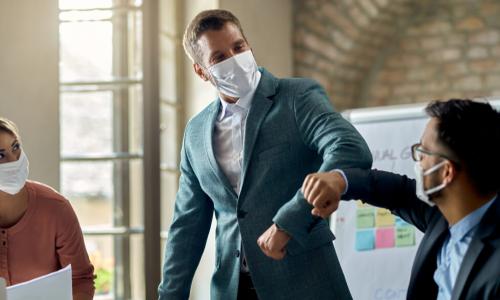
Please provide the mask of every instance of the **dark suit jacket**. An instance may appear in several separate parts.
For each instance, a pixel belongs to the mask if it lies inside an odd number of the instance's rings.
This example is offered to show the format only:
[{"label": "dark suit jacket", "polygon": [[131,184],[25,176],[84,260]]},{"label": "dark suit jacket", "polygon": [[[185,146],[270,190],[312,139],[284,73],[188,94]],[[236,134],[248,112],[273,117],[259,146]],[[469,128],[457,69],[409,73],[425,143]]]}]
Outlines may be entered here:
[{"label": "dark suit jacket", "polygon": [[[343,199],[360,199],[372,205],[388,209],[425,233],[417,252],[412,269],[408,291],[407,299],[436,299],[438,288],[433,279],[433,274],[437,267],[437,254],[449,232],[447,222],[437,207],[431,207],[419,200],[415,192],[415,181],[407,177],[383,171],[373,170],[348,169],[344,170],[348,183],[348,190]],[[500,299],[500,201],[498,196],[485,214],[463,260],[452,294],[452,300],[467,299],[473,300],[488,299]]]}]

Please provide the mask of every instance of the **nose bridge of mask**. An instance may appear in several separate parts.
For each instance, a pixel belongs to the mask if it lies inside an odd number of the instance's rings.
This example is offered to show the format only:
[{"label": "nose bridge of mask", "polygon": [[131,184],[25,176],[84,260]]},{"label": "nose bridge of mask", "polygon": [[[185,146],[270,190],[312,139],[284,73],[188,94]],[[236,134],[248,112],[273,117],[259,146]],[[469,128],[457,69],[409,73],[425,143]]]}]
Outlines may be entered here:
[{"label": "nose bridge of mask", "polygon": [[431,174],[441,168],[446,162],[446,160],[444,160],[439,163],[424,171],[423,174],[425,176]]},{"label": "nose bridge of mask", "polygon": [[224,77],[230,75],[234,75],[234,71],[238,68],[241,69],[245,69],[245,62],[248,61],[247,56],[250,55],[251,49],[244,52],[233,56],[221,62],[216,64],[209,67],[209,72],[215,77]]},{"label": "nose bridge of mask", "polygon": [[24,153],[22,150],[20,157],[15,161],[0,164],[0,170],[5,170],[5,171],[9,170],[18,169],[21,164],[22,164],[23,160]]}]

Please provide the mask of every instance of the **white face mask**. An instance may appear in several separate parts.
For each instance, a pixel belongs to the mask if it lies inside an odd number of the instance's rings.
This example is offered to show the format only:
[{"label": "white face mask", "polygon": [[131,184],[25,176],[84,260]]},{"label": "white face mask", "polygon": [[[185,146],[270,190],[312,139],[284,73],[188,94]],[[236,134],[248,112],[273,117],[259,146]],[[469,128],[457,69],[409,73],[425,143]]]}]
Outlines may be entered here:
[{"label": "white face mask", "polygon": [[24,186],[28,177],[29,171],[29,163],[24,151],[21,151],[20,157],[17,161],[6,163],[0,164],[0,190],[6,193],[13,195],[17,194]]},{"label": "white face mask", "polygon": [[212,66],[207,69],[214,81],[215,86],[220,93],[232,97],[239,98],[244,96],[257,87],[259,77],[257,75],[258,67],[254,58],[251,50],[246,51],[236,55]]},{"label": "white face mask", "polygon": [[422,168],[420,162],[416,162],[414,167],[416,178],[416,194],[419,199],[427,204],[431,206],[435,206],[435,203],[429,199],[429,195],[438,192],[446,187],[446,183],[443,183],[435,187],[425,190],[424,183],[424,177],[431,174],[439,169],[444,165],[446,161],[443,161],[425,171]]}]

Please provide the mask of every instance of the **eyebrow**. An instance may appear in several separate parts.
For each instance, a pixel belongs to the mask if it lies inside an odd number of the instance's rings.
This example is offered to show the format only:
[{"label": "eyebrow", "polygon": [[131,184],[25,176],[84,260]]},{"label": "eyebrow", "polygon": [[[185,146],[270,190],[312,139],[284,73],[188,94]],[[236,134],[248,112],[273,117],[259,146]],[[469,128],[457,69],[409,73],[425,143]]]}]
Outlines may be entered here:
[{"label": "eyebrow", "polygon": [[[233,47],[247,43],[246,42],[246,40],[242,38],[233,43],[232,47]],[[217,51],[213,53],[212,54],[209,59],[210,61],[214,59],[217,55],[223,54],[223,52],[221,51]]]},{"label": "eyebrow", "polygon": [[[18,143],[20,142],[17,140],[16,140],[12,143],[11,147],[12,147]],[[3,149],[0,149],[0,152],[4,152],[7,150]]]}]

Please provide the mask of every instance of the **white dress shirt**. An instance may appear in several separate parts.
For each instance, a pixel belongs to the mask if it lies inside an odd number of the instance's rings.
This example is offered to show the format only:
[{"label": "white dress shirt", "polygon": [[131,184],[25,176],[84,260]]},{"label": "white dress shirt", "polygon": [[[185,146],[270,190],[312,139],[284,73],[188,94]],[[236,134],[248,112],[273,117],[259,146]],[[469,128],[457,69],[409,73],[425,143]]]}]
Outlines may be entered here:
[{"label": "white dress shirt", "polygon": [[[234,191],[239,195],[241,187],[241,179],[245,133],[247,116],[251,106],[252,99],[256,91],[256,87],[246,95],[242,97],[235,103],[228,103],[221,99],[222,108],[215,123],[215,128],[213,138],[214,155],[220,167],[228,179]],[[260,80],[261,75],[258,71],[257,78],[258,83]]]},{"label": "white dress shirt", "polygon": [[[256,77],[257,77],[255,87],[246,95],[242,97],[235,103],[228,103],[221,99],[222,108],[215,123],[215,128],[213,138],[213,142],[214,154],[218,164],[229,181],[234,191],[239,195],[241,188],[242,166],[246,124],[247,117],[251,106],[252,100],[261,77],[260,71],[258,71]],[[240,268],[241,272],[250,272],[246,263],[246,257],[241,246],[241,254],[242,256]]]}]

